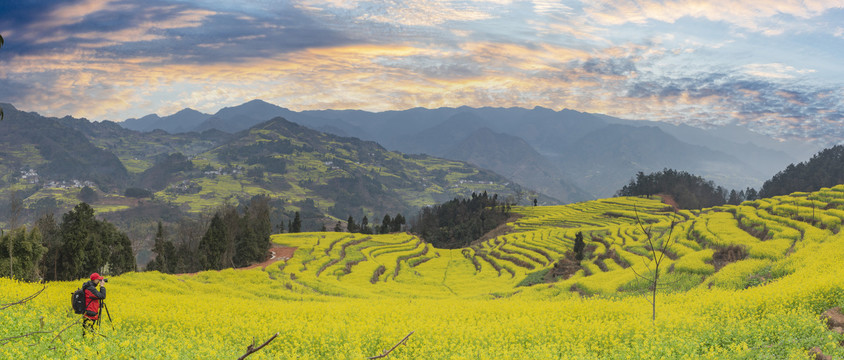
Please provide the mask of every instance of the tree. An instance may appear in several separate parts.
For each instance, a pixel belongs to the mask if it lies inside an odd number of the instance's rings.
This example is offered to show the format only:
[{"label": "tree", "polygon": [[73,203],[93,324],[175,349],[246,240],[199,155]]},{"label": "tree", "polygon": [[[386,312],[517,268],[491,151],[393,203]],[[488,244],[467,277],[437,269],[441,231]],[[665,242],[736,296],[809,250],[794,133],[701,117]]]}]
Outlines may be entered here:
[{"label": "tree", "polygon": [[98,200],[98,196],[96,192],[91,188],[88,186],[84,186],[80,191],[78,196],[80,200],[86,203],[93,203],[97,201]]},{"label": "tree", "polygon": [[200,257],[200,262],[202,269],[212,269],[219,270],[223,268],[222,261],[223,255],[226,249],[226,243],[225,226],[219,213],[215,213],[205,234],[200,241],[198,249]]},{"label": "tree", "polygon": [[60,280],[69,280],[83,278],[91,273],[85,274],[90,267],[85,265],[91,260],[92,256],[86,249],[91,241],[91,233],[96,223],[93,210],[88,204],[83,202],[75,206],[74,209],[63,215],[62,222],[60,227],[62,236],[62,248],[60,252]]},{"label": "tree", "polygon": [[583,234],[579,230],[576,234],[573,249],[575,253],[575,259],[578,261],[582,261],[584,257],[584,253],[583,252],[585,247],[585,243],[583,239]]},{"label": "tree", "polygon": [[[36,281],[39,277],[39,264],[46,249],[42,244],[40,232],[35,226],[31,231],[27,232],[25,227],[20,227],[2,235],[0,238],[0,246],[13,244],[12,252],[7,256],[0,257],[0,276],[13,278],[28,281]],[[6,273],[2,269],[7,269],[2,262],[9,262],[10,264],[15,261],[14,273],[11,272],[13,268],[8,266],[10,273]]]},{"label": "tree", "polygon": [[301,232],[301,230],[302,222],[300,216],[300,214],[297,210],[297,212],[295,212],[294,218],[290,228],[290,233],[297,233]]},{"label": "tree", "polygon": [[402,227],[402,226],[406,224],[406,220],[399,212],[393,219],[392,223],[391,224],[391,232],[400,232]]},{"label": "tree", "polygon": [[392,220],[388,214],[385,214],[384,218],[382,219],[382,223],[378,232],[381,233],[386,234],[391,232],[392,224]]},{"label": "tree", "polygon": [[[641,274],[637,272],[634,266],[629,266],[639,279],[645,280],[648,284],[648,289],[650,292],[650,298],[645,297],[652,306],[652,322],[655,322],[657,311],[657,291],[660,285],[660,275],[661,267],[667,256],[666,253],[670,249],[673,244],[671,239],[676,222],[676,212],[672,214],[672,218],[666,236],[662,237],[659,243],[656,242],[655,236],[652,232],[654,226],[645,227],[639,217],[637,208],[634,204],[634,212],[636,215],[636,220],[638,225],[645,235],[647,244],[646,248],[651,252],[652,259],[651,262],[646,264],[647,273]],[[659,235],[665,235],[664,232]]]},{"label": "tree", "polygon": [[739,205],[742,201],[741,196],[740,198],[739,193],[734,190],[731,190],[727,202],[727,204],[734,205]]},{"label": "tree", "polygon": [[334,232],[341,232],[342,230],[342,226],[341,221],[337,221],[333,229]]},{"label": "tree", "polygon": [[47,213],[41,217],[36,221],[35,226],[41,234],[42,244],[46,247],[46,251],[40,262],[40,271],[46,281],[47,278],[54,281],[59,280],[58,271],[60,251],[62,246],[62,236],[59,226],[52,213]]},{"label": "tree", "polygon": [[94,211],[88,204],[83,202],[64,215],[60,227],[61,245],[58,254],[58,265],[54,273],[60,280],[70,280],[88,277],[92,271],[108,274],[118,274],[136,269],[131,242],[126,234],[121,232],[112,224],[106,221],[99,221],[94,218]]},{"label": "tree", "polygon": [[358,227],[355,221],[351,215],[350,215],[347,221],[347,228],[348,232],[353,233],[359,232],[358,231]]},{"label": "tree", "polygon": [[158,220],[157,229],[152,250],[156,255],[155,259],[154,259],[147,264],[146,269],[150,271],[154,270],[166,273],[170,273],[174,270],[169,267],[168,256],[172,254],[168,252],[169,248],[173,246],[171,242],[168,247],[165,238],[162,222]]},{"label": "tree", "polygon": [[[14,231],[17,227],[18,218],[20,215],[22,208],[22,204],[21,200],[17,197],[17,193],[13,190],[10,195],[9,204],[10,202],[9,210],[10,228]],[[13,268],[14,258],[14,252],[13,250],[15,237],[10,237],[8,240],[8,247],[9,265],[10,271],[9,273],[11,278],[14,279],[14,272]]]},{"label": "tree", "polygon": [[368,217],[365,214],[362,220],[361,219],[360,230],[359,228],[360,233],[365,234],[372,234],[372,229],[369,225]]},{"label": "tree", "polygon": [[750,201],[755,200],[758,198],[758,194],[756,190],[754,188],[748,187],[745,191],[745,200],[746,200]]}]

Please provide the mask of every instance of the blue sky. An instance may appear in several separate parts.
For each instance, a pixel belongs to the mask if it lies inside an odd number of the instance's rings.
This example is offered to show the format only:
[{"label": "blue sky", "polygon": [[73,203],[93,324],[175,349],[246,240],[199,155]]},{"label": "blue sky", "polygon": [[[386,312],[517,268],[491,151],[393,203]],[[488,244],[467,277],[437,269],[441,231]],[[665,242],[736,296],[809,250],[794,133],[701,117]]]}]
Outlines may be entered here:
[{"label": "blue sky", "polygon": [[151,114],[168,115],[187,107],[209,113],[257,98],[295,110],[333,109],[398,110],[416,107],[473,106],[566,108],[621,117],[705,126],[736,123],[775,137],[818,140],[828,143],[844,142],[844,0],[832,1],[607,1],[493,0],[479,1],[207,0],[68,0],[60,1],[0,1],[0,31],[6,42],[0,50],[0,102],[10,102],[20,109],[52,116],[69,115],[97,120],[119,120]]}]

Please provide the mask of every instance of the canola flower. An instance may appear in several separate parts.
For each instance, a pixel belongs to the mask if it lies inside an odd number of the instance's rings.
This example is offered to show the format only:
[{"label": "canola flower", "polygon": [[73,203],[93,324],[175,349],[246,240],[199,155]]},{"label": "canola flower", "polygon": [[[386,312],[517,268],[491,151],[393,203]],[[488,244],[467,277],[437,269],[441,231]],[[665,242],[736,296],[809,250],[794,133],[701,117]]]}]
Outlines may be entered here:
[{"label": "canola flower", "polygon": [[[293,258],[262,269],[207,271],[195,275],[129,273],[111,279],[107,301],[114,323],[105,319],[99,331],[107,337],[82,338],[78,326],[59,332],[79,317],[69,310],[69,295],[81,282],[48,282],[46,291],[28,303],[0,311],[0,340],[39,331],[45,332],[10,340],[0,348],[0,358],[78,359],[234,359],[244,354],[247,346],[279,332],[279,337],[249,359],[361,359],[380,353],[414,330],[409,340],[390,354],[391,359],[808,359],[808,348],[819,347],[827,355],[844,359],[843,337],[829,331],[817,316],[828,307],[844,306],[844,234],[775,215],[774,239],[786,239],[790,246],[779,256],[753,256],[713,272],[709,263],[713,250],[700,235],[716,237],[725,244],[770,246],[780,251],[781,244],[772,239],[755,238],[740,227],[739,214],[759,213],[783,200],[715,208],[674,218],[657,199],[621,198],[556,207],[515,208],[526,216],[511,224],[517,232],[490,240],[471,249],[434,249],[408,234],[365,236],[360,234],[317,233],[274,235],[273,242],[298,248]],[[670,254],[663,279],[673,280],[660,289],[657,319],[652,323],[650,305],[636,288],[632,266],[647,272],[652,254],[644,250],[645,236],[629,214],[644,211],[656,243],[675,241],[684,249]],[[582,263],[592,274],[581,272],[568,280],[525,287],[516,285],[532,271],[544,271],[571,248],[575,232],[582,231],[593,252],[608,257],[600,261],[592,258]],[[11,303],[38,291],[42,285],[0,279],[0,303]],[[775,236],[781,232],[798,231],[799,239]],[[590,295],[587,298],[570,290],[575,285]],[[373,283],[373,273],[382,265],[386,269]],[[670,240],[667,231],[672,221],[678,222]]]}]

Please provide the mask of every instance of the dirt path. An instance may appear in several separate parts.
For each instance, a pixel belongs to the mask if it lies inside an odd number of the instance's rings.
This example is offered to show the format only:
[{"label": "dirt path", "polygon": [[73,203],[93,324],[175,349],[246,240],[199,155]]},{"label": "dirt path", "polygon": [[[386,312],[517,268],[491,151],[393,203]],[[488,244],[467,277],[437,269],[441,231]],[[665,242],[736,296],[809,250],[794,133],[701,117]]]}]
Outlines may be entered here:
[{"label": "dirt path", "polygon": [[675,211],[679,211],[680,209],[677,202],[675,200],[671,195],[665,194],[656,194],[662,198],[663,203],[667,204],[673,207]]},{"label": "dirt path", "polygon": [[[263,262],[254,264],[246,267],[238,268],[238,270],[254,269],[259,267],[263,270],[268,266],[278,261],[284,261],[289,259],[293,257],[296,247],[272,247],[269,251],[271,255],[269,259]],[[193,276],[198,273],[182,273],[174,275],[182,275]]]},{"label": "dirt path", "polygon": [[263,270],[268,266],[274,263],[274,262],[287,260],[293,257],[296,247],[274,247],[269,250],[271,254],[271,258],[261,263],[254,264],[240,269],[253,269],[259,267]]}]

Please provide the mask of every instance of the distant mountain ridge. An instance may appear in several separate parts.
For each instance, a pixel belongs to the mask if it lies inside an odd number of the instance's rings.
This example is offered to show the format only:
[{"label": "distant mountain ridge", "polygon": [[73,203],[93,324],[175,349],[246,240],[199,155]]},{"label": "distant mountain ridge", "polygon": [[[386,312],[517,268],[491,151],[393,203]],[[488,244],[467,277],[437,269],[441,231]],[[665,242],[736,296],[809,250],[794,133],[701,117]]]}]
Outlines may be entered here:
[{"label": "distant mountain ridge", "polygon": [[[462,162],[425,155],[409,155],[390,151],[373,141],[325,133],[277,117],[233,134],[214,129],[204,131],[172,134],[160,129],[144,132],[127,129],[111,121],[95,122],[70,117],[50,118],[17,110],[11,105],[1,104],[6,115],[0,126],[0,195],[7,196],[13,191],[25,204],[20,223],[30,222],[45,211],[67,210],[77,204],[82,186],[90,186],[97,196],[88,201],[99,211],[106,211],[113,221],[131,226],[139,221],[153,221],[158,214],[169,214],[162,221],[177,221],[179,212],[203,212],[227,202],[236,204],[261,194],[272,197],[278,206],[277,222],[299,210],[310,230],[334,226],[336,221],[352,215],[359,219],[368,214],[375,222],[386,214],[412,216],[422,207],[486,191],[513,202],[536,198],[543,204],[560,204],[558,199],[532,191],[492,171]],[[0,222],[7,221],[7,203],[0,205]],[[125,211],[128,218],[121,217],[118,210]],[[231,116],[244,116],[232,110]]]},{"label": "distant mountain ridge", "polygon": [[443,156],[447,158],[465,161],[483,168],[491,169],[504,176],[542,193],[547,194],[567,203],[586,201],[592,196],[571,183],[558,168],[546,158],[541,155],[522,139],[511,135],[495,133],[488,128],[481,128],[450,148]]},{"label": "distant mountain ridge", "polygon": [[92,144],[84,134],[55,120],[42,117],[34,113],[20,111],[10,104],[0,104],[4,108],[5,118],[0,124],[0,168],[2,175],[0,183],[10,183],[20,176],[21,171],[35,170],[35,174],[43,180],[62,181],[88,181],[106,189],[122,188],[129,179],[128,172],[116,155]]},{"label": "distant mountain ridge", "polygon": [[[429,109],[417,108],[400,111],[370,112],[357,110],[325,110],[296,112],[259,100],[254,100],[238,106],[222,109],[191,130],[198,131],[214,128],[231,133],[239,131],[276,116],[322,131],[374,141],[388,149],[407,153],[443,156],[462,141],[482,128],[522,139],[557,170],[548,174],[559,174],[564,188],[581,189],[592,198],[612,196],[638,171],[653,172],[669,167],[697,174],[729,188],[759,187],[768,178],[789,164],[815,153],[820,146],[777,141],[735,125],[709,129],[657,122],[626,120],[605,115],[566,110],[555,111],[547,108],[476,108],[466,107]],[[498,164],[490,170],[502,173],[518,168],[520,164],[507,164],[494,158],[480,159],[493,153],[478,152],[473,155],[475,163]],[[560,198],[579,198],[574,191],[556,194]],[[643,127],[652,127],[661,131],[639,131]],[[623,134],[641,136],[620,138]],[[530,174],[518,174],[523,180]]]}]

